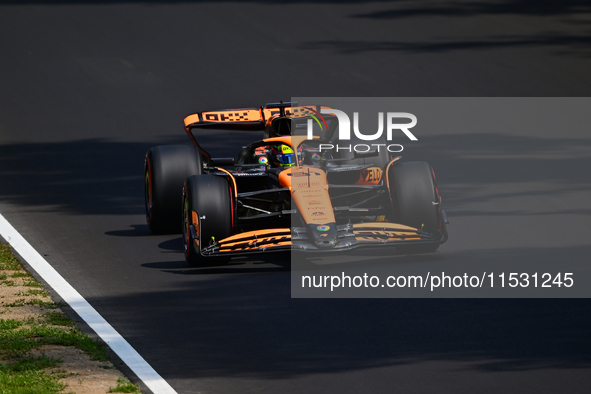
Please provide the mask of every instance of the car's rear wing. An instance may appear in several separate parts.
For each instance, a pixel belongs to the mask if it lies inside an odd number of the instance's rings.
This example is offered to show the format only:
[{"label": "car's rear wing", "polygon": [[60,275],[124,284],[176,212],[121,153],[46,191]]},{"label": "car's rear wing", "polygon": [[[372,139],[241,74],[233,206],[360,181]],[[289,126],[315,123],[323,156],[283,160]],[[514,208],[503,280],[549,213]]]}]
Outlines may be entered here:
[{"label": "car's rear wing", "polygon": [[274,117],[302,118],[313,117],[320,114],[321,109],[330,109],[330,107],[320,106],[300,106],[295,102],[282,102],[278,103],[269,103],[259,108],[226,109],[222,110],[198,112],[187,116],[184,120],[185,129],[189,137],[193,143],[200,151],[203,156],[209,161],[211,157],[199,144],[193,134],[193,129],[208,128],[215,128],[231,130],[260,131],[265,130],[266,122]]},{"label": "car's rear wing", "polygon": [[264,116],[261,108],[259,109],[252,108],[240,109],[228,109],[224,110],[200,112],[187,116],[184,120],[186,129],[210,127],[250,129],[259,130],[263,130],[264,126]]},{"label": "car's rear wing", "polygon": [[229,128],[263,130],[267,120],[274,116],[286,116],[292,118],[304,118],[319,113],[321,109],[330,109],[330,107],[320,106],[299,106],[294,102],[282,102],[278,103],[269,103],[259,108],[226,109],[222,110],[198,112],[187,116],[184,121],[186,129],[209,127]]}]

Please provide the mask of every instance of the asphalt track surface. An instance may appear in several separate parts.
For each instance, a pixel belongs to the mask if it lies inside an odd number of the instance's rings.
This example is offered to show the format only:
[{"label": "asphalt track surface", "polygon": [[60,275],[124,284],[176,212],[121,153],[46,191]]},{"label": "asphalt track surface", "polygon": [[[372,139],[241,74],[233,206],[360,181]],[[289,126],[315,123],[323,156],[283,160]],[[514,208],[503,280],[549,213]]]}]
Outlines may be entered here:
[{"label": "asphalt track surface", "polygon": [[[591,85],[591,7],[584,1],[489,0],[468,2],[406,1],[368,3],[352,1],[124,2],[0,1],[0,212],[139,352],[180,393],[306,392],[585,393],[591,392],[591,320],[588,300],[522,299],[290,299],[290,267],[286,258],[244,259],[224,267],[189,269],[183,260],[179,236],[151,236],[145,224],[142,197],[143,155],[151,145],[186,142],[181,119],[195,110],[250,106],[297,96],[589,96]],[[589,255],[589,131],[557,129],[544,134],[532,129],[519,135],[462,132],[454,136],[438,136],[441,148],[430,153],[452,223],[449,242],[433,256],[400,258],[402,262],[470,262],[485,258],[505,261],[586,259]],[[217,155],[247,136],[227,134],[203,136]],[[483,155],[475,162],[467,153]]]}]

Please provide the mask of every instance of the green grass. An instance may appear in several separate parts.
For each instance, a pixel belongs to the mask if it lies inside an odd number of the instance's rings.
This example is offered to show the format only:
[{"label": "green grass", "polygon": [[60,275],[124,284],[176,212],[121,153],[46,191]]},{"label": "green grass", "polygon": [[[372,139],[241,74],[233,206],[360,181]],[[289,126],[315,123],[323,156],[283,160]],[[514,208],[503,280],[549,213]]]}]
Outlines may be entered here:
[{"label": "green grass", "polygon": [[28,353],[34,349],[44,345],[50,345],[73,346],[82,350],[89,354],[92,360],[107,361],[108,359],[104,346],[99,342],[90,338],[79,330],[75,328],[67,328],[51,326],[46,324],[35,324],[35,323],[26,328],[0,330],[0,356],[12,358],[19,357]]},{"label": "green grass", "polygon": [[27,290],[23,292],[23,291],[20,292],[16,295],[23,296],[34,296],[49,297],[50,294],[46,291],[45,290],[33,289],[27,289]]},{"label": "green grass", "polygon": [[119,378],[117,382],[117,386],[114,388],[110,388],[107,393],[131,393],[140,394],[141,392],[138,386],[137,386],[133,384],[127,380],[122,378]]},{"label": "green grass", "polygon": [[23,286],[30,287],[37,287],[42,288],[43,286],[42,284],[33,279],[31,279],[29,280],[24,282],[23,285]]},{"label": "green grass", "polygon": [[46,312],[41,315],[41,320],[47,324],[58,326],[74,326],[74,323],[64,314],[60,311],[55,312]]},{"label": "green grass", "polygon": [[24,299],[19,299],[15,301],[15,302],[3,305],[6,307],[20,307],[28,305],[38,305],[50,309],[57,309],[66,306],[62,303],[57,303],[50,301],[45,301],[37,299],[32,299],[28,300]]},{"label": "green grass", "polygon": [[8,364],[0,363],[0,393],[21,394],[43,394],[58,393],[65,389],[65,385],[58,380],[64,375],[46,373],[47,369],[56,367],[61,362],[44,356],[38,357],[24,357],[13,363]]},{"label": "green grass", "polygon": [[12,250],[10,246],[4,244],[0,244],[0,270],[21,270],[22,266],[16,258],[12,253]]},{"label": "green grass", "polygon": [[12,278],[16,278],[31,277],[31,274],[27,272],[17,271],[18,272],[14,272],[11,276]]},{"label": "green grass", "polygon": [[[58,309],[66,304],[32,298],[21,298],[9,304],[3,304],[4,308],[38,305],[46,309],[55,310],[41,313],[37,318],[32,317],[24,321],[9,319],[0,319],[0,394],[46,394],[59,393],[67,387],[59,380],[65,376],[63,371],[55,370],[61,361],[43,356],[36,357],[31,355],[31,351],[45,345],[73,346],[87,353],[93,360],[108,361],[106,349],[102,343],[90,338],[75,327],[73,322]],[[49,296],[48,292],[42,289],[42,285],[24,271],[8,245],[0,244],[0,270],[18,271],[9,276],[13,278],[25,278],[23,286],[34,288],[18,292],[19,296],[29,297],[34,296]],[[139,388],[126,380],[120,380],[112,392],[129,393],[140,393]],[[7,274],[0,274],[0,286],[16,286],[15,282],[8,280]],[[55,372],[48,372],[52,367]]]},{"label": "green grass", "polygon": [[0,331],[14,329],[26,324],[26,322],[24,321],[19,321],[11,319],[0,319]]}]

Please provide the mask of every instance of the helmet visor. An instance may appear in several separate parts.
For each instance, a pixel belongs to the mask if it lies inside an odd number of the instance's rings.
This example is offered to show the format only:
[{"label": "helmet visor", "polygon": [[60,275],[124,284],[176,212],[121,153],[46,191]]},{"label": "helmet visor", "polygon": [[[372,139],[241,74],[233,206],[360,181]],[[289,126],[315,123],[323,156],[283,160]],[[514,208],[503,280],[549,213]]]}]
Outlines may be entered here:
[{"label": "helmet visor", "polygon": [[278,162],[282,165],[290,165],[295,164],[295,154],[293,153],[288,153],[286,154],[277,154],[276,157]]}]

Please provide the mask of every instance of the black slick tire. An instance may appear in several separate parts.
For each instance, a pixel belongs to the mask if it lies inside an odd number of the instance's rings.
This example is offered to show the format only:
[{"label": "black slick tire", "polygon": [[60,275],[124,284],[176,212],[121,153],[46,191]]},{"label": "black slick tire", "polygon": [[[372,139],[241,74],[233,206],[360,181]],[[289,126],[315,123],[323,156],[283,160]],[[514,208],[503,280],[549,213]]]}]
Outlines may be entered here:
[{"label": "black slick tire", "polygon": [[[187,177],[183,189],[183,238],[185,257],[188,263],[193,266],[216,265],[227,262],[231,259],[225,256],[205,257],[201,255],[201,249],[207,247],[215,240],[220,240],[232,235],[233,219],[233,195],[229,181],[222,177],[209,174]],[[196,243],[195,236],[199,237]],[[190,230],[193,224],[193,231]]]},{"label": "black slick tire", "polygon": [[[404,162],[391,166],[387,175],[388,177],[393,214],[393,221],[402,224],[421,229],[429,233],[436,234],[441,225],[437,202],[439,202],[433,172],[428,162]],[[438,248],[438,244],[418,245],[400,245],[399,250],[405,253],[422,253],[433,252]]]},{"label": "black slick tire", "polygon": [[182,229],[181,225],[182,213],[181,197],[183,185],[186,178],[192,175],[202,174],[202,158],[198,150],[194,146],[177,145],[155,146],[147,152],[145,160],[144,173],[145,184],[144,188],[146,219],[149,227],[154,234],[162,234],[181,233]]}]

